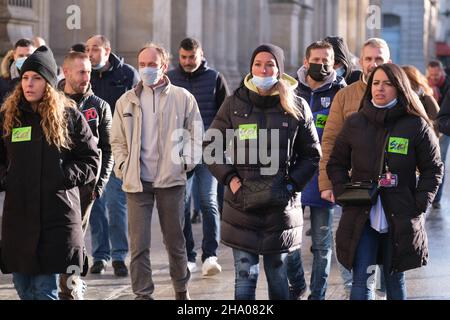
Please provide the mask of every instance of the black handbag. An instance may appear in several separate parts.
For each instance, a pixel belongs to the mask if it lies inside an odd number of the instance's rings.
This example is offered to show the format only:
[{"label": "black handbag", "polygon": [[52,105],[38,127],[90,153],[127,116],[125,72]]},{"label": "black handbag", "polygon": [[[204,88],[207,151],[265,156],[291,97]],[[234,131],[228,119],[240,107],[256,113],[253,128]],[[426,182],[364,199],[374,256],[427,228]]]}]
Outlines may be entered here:
[{"label": "black handbag", "polygon": [[383,168],[383,164],[386,159],[386,148],[389,137],[389,134],[388,134],[385,141],[384,146],[382,150],[383,154],[380,161],[377,179],[372,181],[363,181],[346,183],[344,186],[344,191],[340,194],[336,196],[336,203],[343,207],[350,206],[371,206],[376,204],[378,197],[379,192],[379,188],[378,179],[382,172]]},{"label": "black handbag", "polygon": [[292,196],[293,192],[289,190],[289,184],[284,172],[280,171],[276,176],[264,176],[253,180],[243,179],[241,187],[236,194],[237,200],[241,207],[240,209],[245,211],[252,210],[274,206],[285,207],[288,203]]},{"label": "black handbag", "polygon": [[344,185],[345,189],[343,193],[336,197],[336,202],[341,206],[370,206],[376,204],[378,196],[379,187],[377,182],[372,182],[358,182],[348,183]]}]

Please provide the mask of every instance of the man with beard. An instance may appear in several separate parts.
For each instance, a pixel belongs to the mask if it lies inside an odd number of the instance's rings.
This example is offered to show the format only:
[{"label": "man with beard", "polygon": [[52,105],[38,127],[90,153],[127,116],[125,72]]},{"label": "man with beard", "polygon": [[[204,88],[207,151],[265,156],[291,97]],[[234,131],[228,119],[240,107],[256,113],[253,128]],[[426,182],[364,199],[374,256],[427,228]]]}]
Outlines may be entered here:
[{"label": "man with beard", "polygon": [[[186,38],[180,43],[179,54],[179,66],[175,69],[168,72],[168,77],[174,85],[185,88],[194,96],[198,104],[205,129],[208,129],[228,93],[227,83],[220,73],[208,67],[200,42],[191,38]],[[185,224],[183,232],[185,236],[188,259],[188,267],[192,273],[196,270],[196,256],[190,218],[190,199],[192,191],[193,173],[198,183],[198,187],[200,202],[200,208],[203,215],[202,268],[202,275],[211,276],[221,272],[221,267],[217,260],[217,252],[220,236],[220,223],[219,206],[217,198],[218,183],[205,164],[200,163],[195,168],[186,185],[185,212]]]},{"label": "man with beard", "polygon": [[360,63],[363,70],[363,74],[360,80],[348,86],[337,93],[332,103],[329,115],[322,139],[322,146],[323,156],[320,162],[319,177],[319,188],[322,198],[331,202],[335,202],[334,196],[332,190],[332,185],[326,173],[326,166],[337,136],[341,130],[345,120],[353,113],[358,111],[361,101],[367,86],[367,80],[372,72],[378,65],[391,62],[389,48],[387,44],[383,39],[377,38],[372,38],[367,40],[364,44],[361,52]]},{"label": "man with beard", "polygon": [[[96,181],[79,188],[83,233],[85,233],[89,219],[91,209],[94,201],[100,197],[109,178],[113,164],[110,136],[112,117],[109,104],[105,101],[94,95],[90,86],[91,63],[87,54],[78,52],[71,52],[66,57],[64,61],[63,68],[65,79],[61,81],[59,85],[60,89],[64,91],[65,95],[75,101],[80,112],[82,112],[97,142],[98,148],[101,153],[101,167],[99,171],[99,175]],[[68,286],[69,275],[63,274],[60,277],[60,289],[59,296],[61,300],[82,300],[85,288],[85,284],[80,279],[75,276],[71,277],[72,285]]]}]

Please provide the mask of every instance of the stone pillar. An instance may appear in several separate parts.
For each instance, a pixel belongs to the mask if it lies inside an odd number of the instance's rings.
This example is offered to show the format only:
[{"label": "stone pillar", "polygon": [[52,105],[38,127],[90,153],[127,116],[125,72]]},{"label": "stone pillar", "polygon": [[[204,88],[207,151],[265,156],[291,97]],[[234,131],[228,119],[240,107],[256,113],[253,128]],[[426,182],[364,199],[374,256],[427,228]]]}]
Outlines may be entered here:
[{"label": "stone pillar", "polygon": [[[156,42],[164,46],[170,53],[171,47],[171,41],[170,43],[171,35],[171,5],[170,1],[164,0],[152,0],[153,4],[153,7],[151,12],[153,17],[152,23],[152,27],[153,31],[149,40]],[[137,7],[138,10],[142,10],[142,6],[141,1],[138,0],[139,4]],[[126,1],[128,4],[129,0]]]},{"label": "stone pillar", "polygon": [[126,62],[136,67],[137,65],[137,53],[144,44],[151,41],[160,44],[170,52],[171,42],[170,44],[171,26],[171,5],[170,1],[162,0],[146,0],[144,5],[142,5],[142,0],[114,0],[118,2],[116,14],[116,30],[117,38],[116,53],[124,57]]},{"label": "stone pillar", "polygon": [[285,72],[292,75],[296,72],[299,66],[298,58],[299,54],[298,50],[299,46],[299,22],[300,6],[299,2],[294,0],[290,1],[277,1],[273,0],[269,2],[269,6],[271,17],[271,42],[279,46],[284,49],[286,61],[285,62]]},{"label": "stone pillar", "polygon": [[178,50],[181,40],[187,37],[192,37],[201,41],[202,31],[202,0],[172,0],[171,15],[171,43],[173,59],[173,64],[178,60],[174,58],[178,56]]},{"label": "stone pillar", "polygon": [[24,38],[31,38],[34,36],[38,23],[38,11],[40,4],[40,0],[30,1],[25,1],[21,3],[12,2],[8,2],[8,0],[2,0],[0,3],[0,55],[5,54],[10,49],[11,49],[17,40]]},{"label": "stone pillar", "polygon": [[50,0],[41,0],[38,4],[38,9],[37,7],[39,20],[37,27],[36,25],[35,34],[33,35],[42,37],[48,44],[50,40],[49,38],[50,34]]},{"label": "stone pillar", "polygon": [[202,29],[206,31],[203,32],[202,43],[205,58],[207,59],[208,63],[211,67],[215,67],[216,34],[216,21],[215,17],[216,11],[216,0],[203,0],[202,25]]},{"label": "stone pillar", "polygon": [[250,72],[249,67],[251,55],[254,49],[259,45],[271,41],[270,36],[271,25],[270,23],[270,17],[267,0],[249,0],[245,1],[239,1],[238,6],[239,17],[238,22],[238,66],[241,78]]},{"label": "stone pillar", "polygon": [[233,90],[238,87],[240,82],[241,78],[240,74],[238,70],[238,39],[239,35],[238,26],[238,0],[227,0],[227,9],[225,13],[227,18],[226,40],[225,60],[226,62],[227,68],[225,76],[226,76],[230,89]]},{"label": "stone pillar", "polygon": [[[53,52],[58,63],[61,64],[64,57],[72,45],[79,42],[85,42],[89,36],[100,32],[99,31],[97,23],[97,13],[100,4],[100,0],[95,1],[77,0],[59,0],[57,1],[51,1],[51,5],[49,9],[49,36],[47,40]],[[79,8],[79,16],[80,24],[78,29],[74,24],[73,26],[75,16],[78,12],[67,10],[71,6],[76,6],[75,9]]]},{"label": "stone pillar", "polygon": [[314,0],[305,0],[302,5],[300,13],[299,36],[299,57],[298,55],[299,66],[303,64],[303,60],[304,60],[307,47],[316,39],[313,32],[316,28],[314,16]]},{"label": "stone pillar", "polygon": [[227,4],[227,0],[216,0],[215,17],[216,28],[214,33],[215,47],[215,52],[214,56],[215,68],[220,72],[227,75],[228,69],[226,63],[226,55],[227,51],[226,40],[226,19],[225,19]]}]

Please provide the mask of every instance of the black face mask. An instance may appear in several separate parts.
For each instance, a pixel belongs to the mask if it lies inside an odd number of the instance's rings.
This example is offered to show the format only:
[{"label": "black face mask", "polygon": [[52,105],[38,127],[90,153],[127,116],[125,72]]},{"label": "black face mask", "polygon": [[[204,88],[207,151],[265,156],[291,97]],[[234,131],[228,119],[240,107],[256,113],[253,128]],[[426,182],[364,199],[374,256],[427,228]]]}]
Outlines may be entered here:
[{"label": "black face mask", "polygon": [[332,67],[328,65],[312,63],[309,63],[308,75],[314,80],[318,82],[322,81],[331,74],[331,69]]}]

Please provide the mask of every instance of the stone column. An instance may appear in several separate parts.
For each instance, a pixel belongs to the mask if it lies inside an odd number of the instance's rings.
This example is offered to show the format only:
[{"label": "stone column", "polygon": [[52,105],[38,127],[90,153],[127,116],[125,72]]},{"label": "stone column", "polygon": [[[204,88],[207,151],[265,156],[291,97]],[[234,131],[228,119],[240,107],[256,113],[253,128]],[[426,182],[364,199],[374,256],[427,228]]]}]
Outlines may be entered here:
[{"label": "stone column", "polygon": [[271,42],[279,46],[284,49],[286,61],[285,62],[285,72],[292,75],[294,75],[299,66],[298,52],[299,44],[299,23],[300,5],[298,1],[292,0],[279,0],[277,1],[273,0],[269,2],[269,8],[271,16]]},{"label": "stone column", "polygon": [[35,32],[35,36],[39,36],[45,39],[48,45],[50,40],[49,38],[50,34],[50,0],[42,0],[37,3],[38,8],[37,9],[39,20],[38,24],[36,27]]},{"label": "stone column", "polygon": [[216,21],[215,17],[216,9],[216,0],[203,0],[202,25],[202,29],[204,30],[202,38],[202,44],[204,52],[205,57],[211,67],[215,67],[216,34]]},{"label": "stone column", "polygon": [[241,78],[240,74],[238,70],[238,36],[239,38],[238,29],[238,0],[227,0],[227,8],[226,12],[227,22],[227,28],[225,32],[226,36],[226,42],[225,59],[227,67],[226,74],[225,74],[231,91],[238,87]]},{"label": "stone column", "polygon": [[216,0],[215,17],[216,28],[214,33],[215,47],[215,68],[220,72],[227,75],[228,69],[226,63],[226,54],[227,50],[226,43],[226,19],[225,19],[227,4],[227,0]]},{"label": "stone column", "polygon": [[[153,0],[153,9],[151,12],[153,16],[152,24],[153,30],[151,35],[152,39],[148,39],[163,45],[170,53],[171,49],[171,12],[171,2],[166,0]],[[142,4],[138,7],[142,10]],[[126,1],[128,4],[128,0]]]},{"label": "stone column", "polygon": [[299,54],[298,56],[299,66],[302,64],[305,57],[306,49],[316,38],[314,36],[314,32],[313,32],[316,28],[314,16],[314,0],[305,0],[302,5],[300,13],[299,36]]},{"label": "stone column", "polygon": [[258,45],[271,41],[270,36],[271,25],[270,24],[270,17],[267,0],[249,0],[245,1],[239,1],[238,6],[239,17],[237,25],[238,25],[238,67],[241,77],[249,73],[249,65],[252,52]]},{"label": "stone column", "polygon": [[178,56],[178,50],[181,40],[187,37],[192,37],[201,41],[202,31],[202,0],[172,0],[171,15],[171,43],[173,59],[173,63],[176,64],[177,59],[174,58]]},{"label": "stone column", "polygon": [[40,1],[18,3],[13,5],[6,0],[0,1],[0,55],[5,54],[10,49],[11,49],[17,40],[24,38],[33,38],[38,22],[37,10],[40,5]]}]

